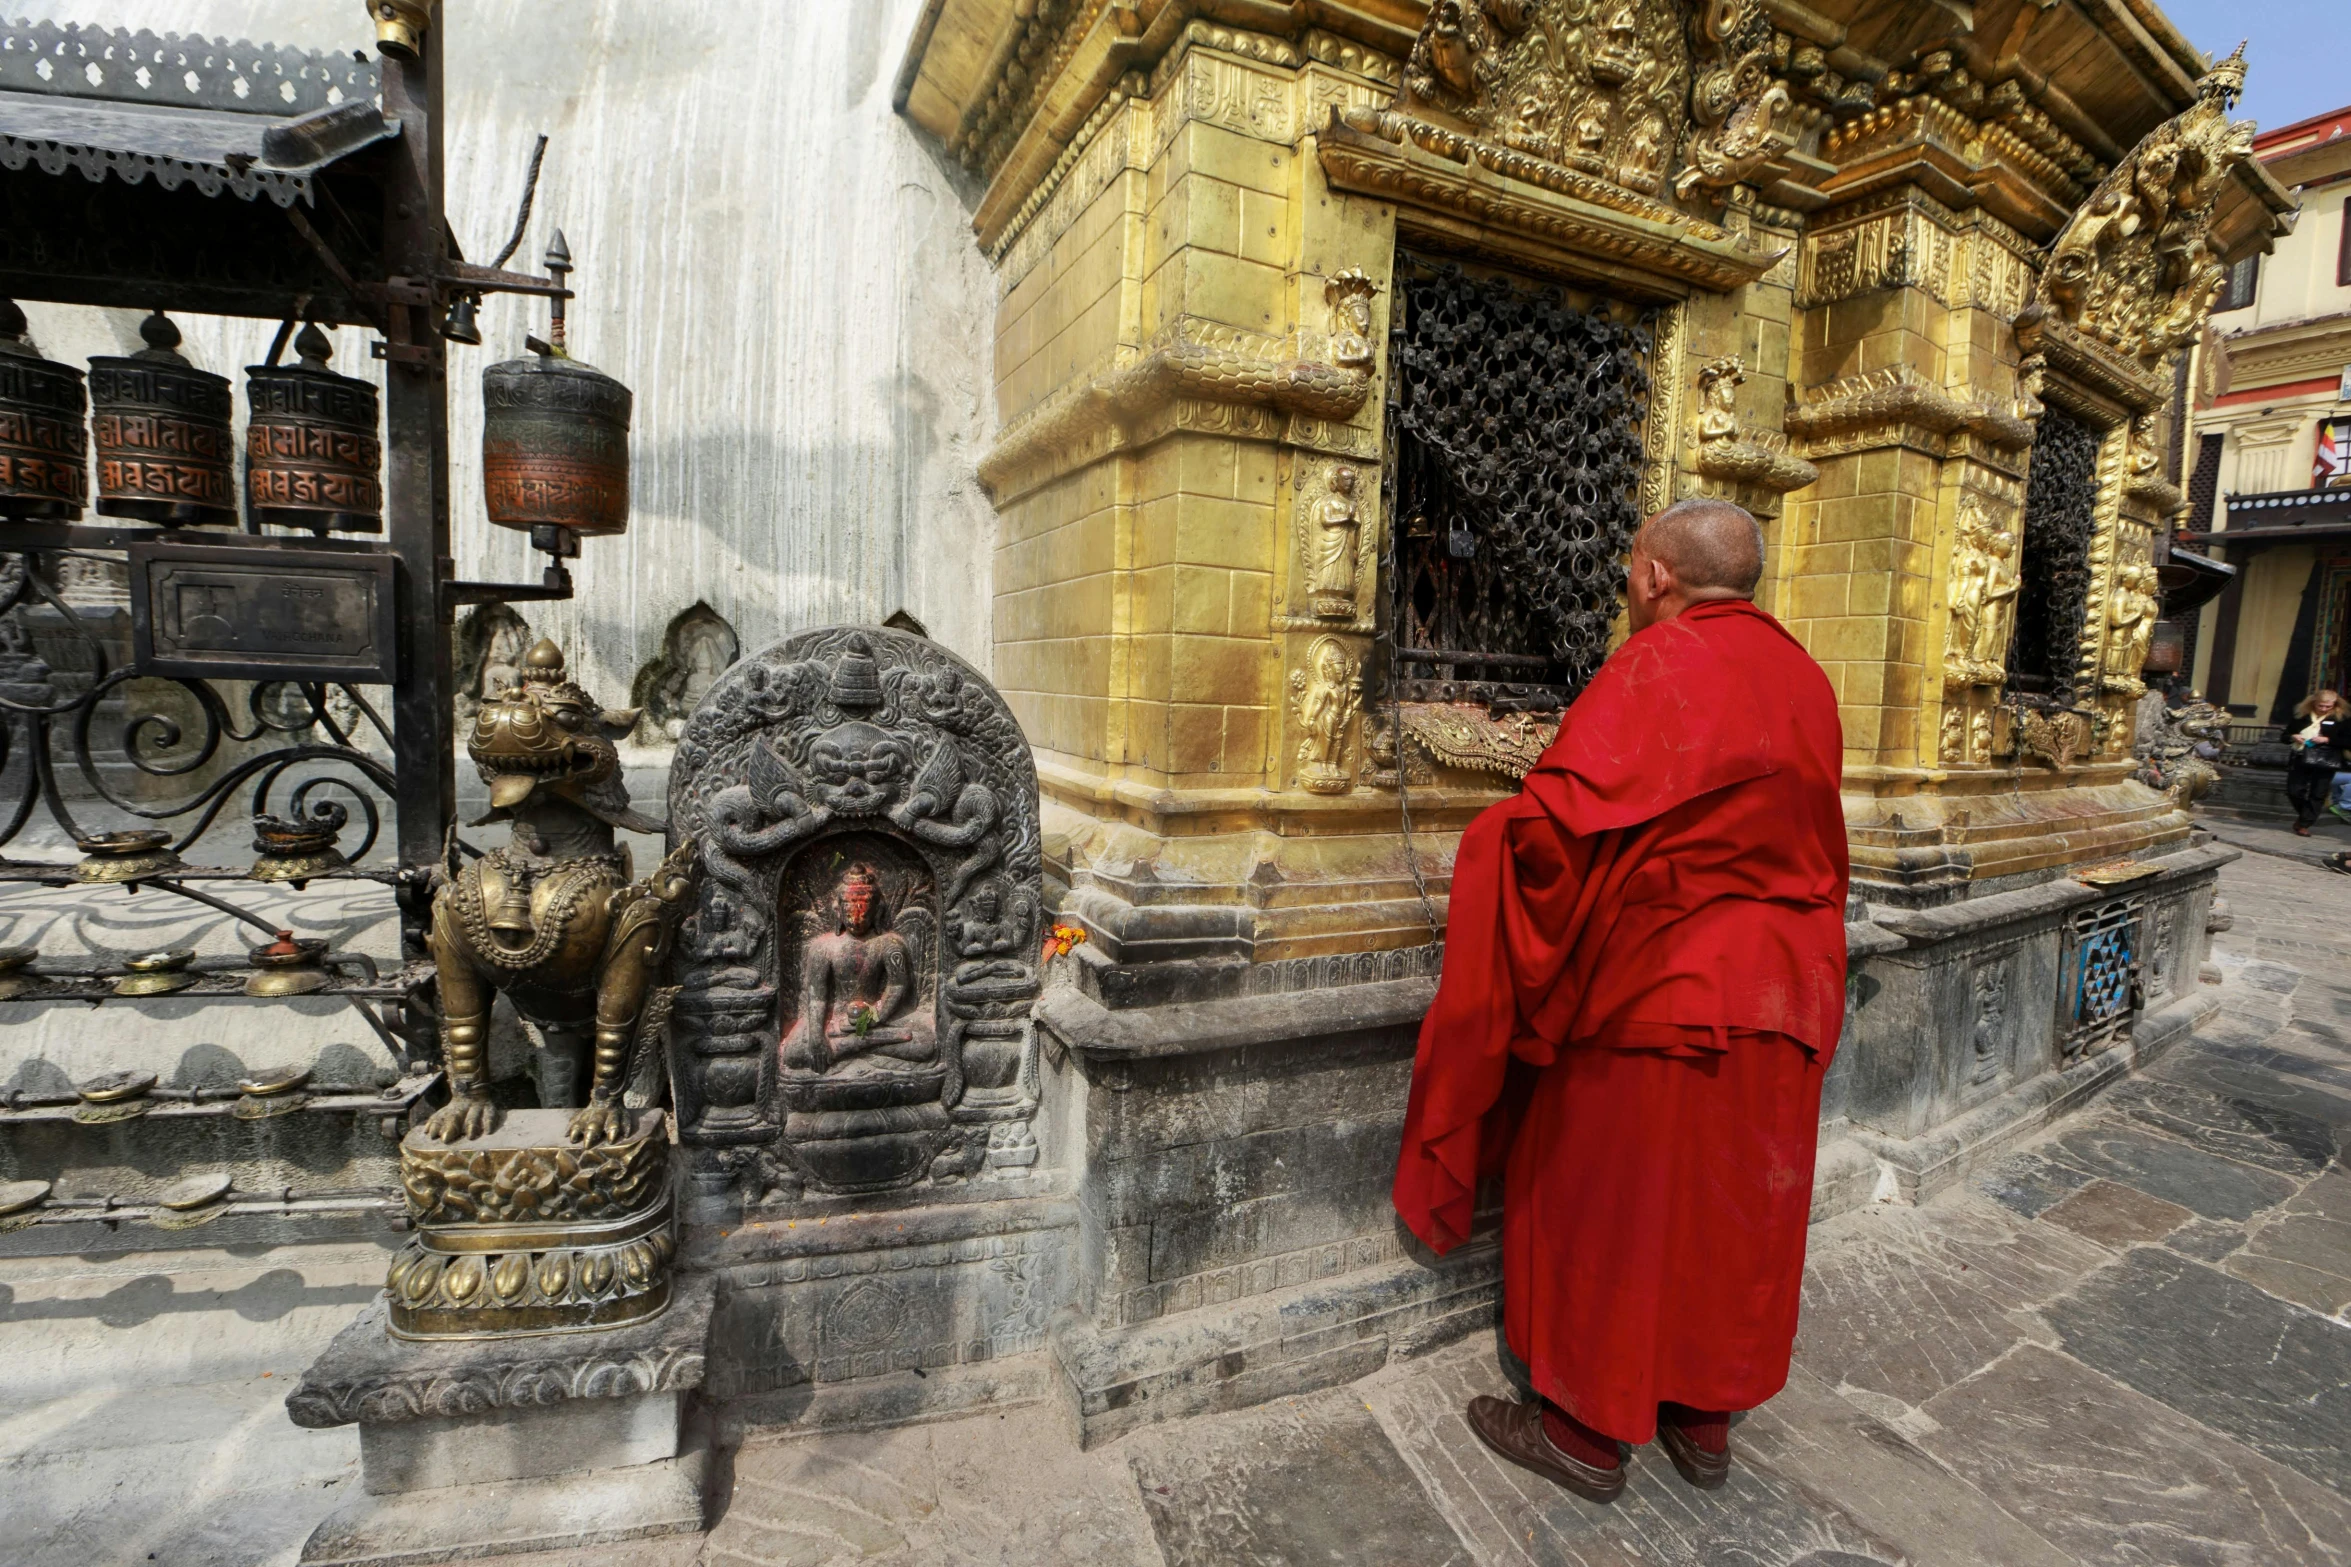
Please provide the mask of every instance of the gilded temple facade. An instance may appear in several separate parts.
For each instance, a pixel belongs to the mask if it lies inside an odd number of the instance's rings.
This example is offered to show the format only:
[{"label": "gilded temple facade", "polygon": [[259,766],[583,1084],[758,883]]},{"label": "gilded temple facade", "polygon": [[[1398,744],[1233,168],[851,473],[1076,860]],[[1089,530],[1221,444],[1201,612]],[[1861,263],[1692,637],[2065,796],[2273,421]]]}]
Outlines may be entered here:
[{"label": "gilded temple facade", "polygon": [[[449,30],[452,188],[388,208],[423,246],[507,210],[524,114],[578,126],[580,169],[547,196],[582,259],[570,329],[633,395],[631,530],[523,582],[524,536],[485,543],[469,359],[434,486],[395,464],[387,502],[438,572],[393,727],[417,775],[463,753],[462,782],[394,805],[400,862],[356,868],[405,964],[265,1018],[359,998],[398,1069],[268,1022],[205,1034],[78,1026],[83,1001],[241,986],[183,953],[31,976],[9,955],[0,996],[37,1007],[0,1146],[0,1250],[50,1248],[126,1209],[33,1211],[62,1180],[228,1224],[209,1240],[348,1238],[400,1207],[406,1235],[376,1294],[289,1396],[297,1425],[360,1425],[365,1482],[306,1558],[354,1563],[481,1553],[479,1486],[525,1479],[573,1544],[600,1474],[633,1473],[641,1534],[698,1526],[708,1458],[682,1419],[846,1429],[1051,1398],[1084,1440],[1347,1381],[1493,1322],[1501,1262],[1490,1232],[1436,1259],[1400,1229],[1388,1198],[1418,1030],[1441,970],[1451,857],[1474,815],[1510,795],[1624,632],[1624,560],[1642,518],[1679,497],[1729,497],[1764,524],[1761,600],[1825,666],[1840,699],[1852,884],[1847,1028],[1824,1086],[1814,1216],[1933,1196],[2147,1062],[2199,1022],[2222,850],[2193,826],[2189,786],[2134,752],[2182,495],[2187,359],[2228,271],[2285,232],[2292,204],[2231,114],[2247,62],[2202,56],[2145,0],[2065,7],[2034,0],[900,0],[897,8],[682,5],[656,25],[619,0],[582,8],[609,78],[563,54],[499,77],[524,14],[450,20],[422,0],[382,0],[382,92],[436,91]],[[433,324],[501,273],[448,270],[374,372],[400,404],[463,338]],[[218,1116],[237,1182],[290,1210],[267,1215],[213,1179],[176,1208],[178,1100]],[[124,324],[55,289],[0,348],[78,361]],[[43,628],[130,626],[131,583],[67,558]],[[321,877],[322,814],[261,822],[255,881]],[[259,355],[277,295],[187,340],[199,360]],[[10,620],[0,687],[46,701],[48,655]],[[135,831],[80,841],[88,883],[156,878],[102,852],[160,848]],[[496,1432],[541,1421],[588,1456],[557,1473]],[[296,1186],[328,1175],[348,1206],[291,1216]],[[536,329],[538,305],[491,301],[494,339]],[[641,179],[598,136],[662,148]],[[225,1052],[241,1099],[197,1105]],[[230,1049],[342,1064],[253,1071]]]},{"label": "gilded temple facade", "polygon": [[[1427,599],[1482,590],[1427,578],[1493,566],[1519,584],[1572,562],[1576,541],[1513,537],[1506,521],[1453,556],[1415,540],[1418,452],[1450,452],[1439,489],[1545,486],[1539,362],[1589,350],[1537,327],[1514,354],[1466,323],[1414,337],[1436,311],[1486,312],[1497,290],[1554,289],[1569,313],[1628,326],[1633,377],[1611,413],[1635,447],[1568,477],[1600,579],[1640,513],[1690,493],[1737,498],[1768,521],[1767,604],[1826,666],[1842,697],[1856,866],[1876,897],[1913,903],[2184,842],[2185,817],[2125,786],[2159,537],[2180,497],[2169,431],[2174,369],[2226,261],[2264,245],[2286,204],[2226,117],[2241,64],[2210,65],[2165,26],[2106,30],[2028,5],[1954,31],[1869,6],[1516,3],[1314,7],[1310,24],[1250,30],[1212,6],[1070,4],[1012,8],[941,0],[905,59],[903,109],[985,182],[973,227],[998,275],[994,378],[1003,431],[979,468],[998,513],[996,670],[1038,749],[1052,837],[1074,901],[1111,961],[1185,955],[1275,961],[1423,945],[1450,835],[1503,791],[1610,636],[1608,591],[1567,607],[1493,589],[1484,628],[1428,624]],[[1491,397],[1484,453],[1415,417],[1430,396]],[[1450,359],[1426,388],[1398,355]],[[2049,503],[2029,522],[2036,460]]]}]

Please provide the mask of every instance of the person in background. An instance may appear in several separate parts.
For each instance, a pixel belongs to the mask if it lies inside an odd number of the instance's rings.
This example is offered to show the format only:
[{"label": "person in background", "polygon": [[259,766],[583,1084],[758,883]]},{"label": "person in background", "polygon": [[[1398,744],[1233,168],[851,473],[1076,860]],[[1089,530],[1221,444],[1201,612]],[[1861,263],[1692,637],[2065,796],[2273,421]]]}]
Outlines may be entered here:
[{"label": "person in background", "polygon": [[2288,726],[2286,738],[2291,751],[2287,772],[2286,792],[2295,812],[2295,833],[2308,837],[2321,809],[2328,804],[2337,773],[2344,768],[2344,748],[2351,745],[2351,713],[2347,713],[2338,692],[2326,688],[2305,699],[2294,709],[2299,722]]}]

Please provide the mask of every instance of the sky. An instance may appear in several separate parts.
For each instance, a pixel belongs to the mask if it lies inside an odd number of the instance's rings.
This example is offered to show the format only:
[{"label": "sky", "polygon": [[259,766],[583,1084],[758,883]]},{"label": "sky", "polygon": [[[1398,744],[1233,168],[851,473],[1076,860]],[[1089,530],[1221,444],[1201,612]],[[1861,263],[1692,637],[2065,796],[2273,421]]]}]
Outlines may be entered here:
[{"label": "sky", "polygon": [[2235,114],[2255,119],[2265,131],[2351,105],[2351,56],[2343,49],[2347,21],[2351,21],[2351,0],[2159,0],[2163,10],[2189,39],[2215,59],[2232,51],[2240,38],[2248,38],[2248,89]]}]

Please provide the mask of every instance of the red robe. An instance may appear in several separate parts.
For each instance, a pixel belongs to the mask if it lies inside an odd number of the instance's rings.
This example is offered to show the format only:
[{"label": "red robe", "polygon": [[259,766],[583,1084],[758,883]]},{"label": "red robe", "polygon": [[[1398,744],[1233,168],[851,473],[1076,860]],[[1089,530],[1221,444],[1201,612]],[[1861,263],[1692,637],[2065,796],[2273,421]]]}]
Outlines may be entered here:
[{"label": "red robe", "polygon": [[1468,1238],[1479,1176],[1504,1171],[1505,1333],[1541,1393],[1596,1429],[1629,1442],[1650,1440],[1660,1400],[1716,1411],[1754,1408],[1786,1382],[1810,1204],[1821,1080],[1839,1034],[1844,1006],[1847,851],[1839,795],[1841,736],[1835,695],[1820,668],[1772,617],[1745,601],[1709,601],[1630,637],[1581,694],[1518,797],[1482,813],[1465,832],[1454,868],[1443,979],[1421,1032],[1393,1199],[1407,1226],[1441,1253]]}]

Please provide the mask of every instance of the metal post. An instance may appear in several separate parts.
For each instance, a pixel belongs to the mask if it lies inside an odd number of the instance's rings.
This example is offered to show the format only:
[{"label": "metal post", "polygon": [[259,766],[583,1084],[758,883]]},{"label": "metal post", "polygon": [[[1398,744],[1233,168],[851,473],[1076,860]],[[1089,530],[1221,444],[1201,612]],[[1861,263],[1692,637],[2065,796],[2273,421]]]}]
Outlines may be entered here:
[{"label": "metal post", "polygon": [[404,953],[421,957],[429,903],[422,871],[439,860],[454,816],[455,783],[450,709],[451,651],[442,587],[450,572],[446,364],[438,333],[439,313],[431,281],[443,269],[442,24],[436,17],[417,63],[383,58],[384,108],[402,127],[386,192],[385,261],[389,278],[386,410],[386,501],[389,544],[400,561],[399,679],[393,698],[397,786],[397,850],[403,869],[401,908]]}]

